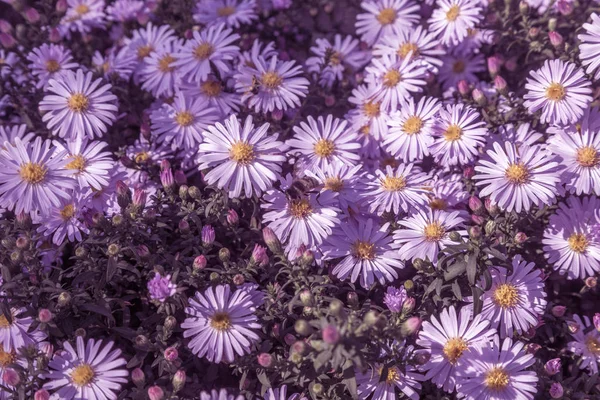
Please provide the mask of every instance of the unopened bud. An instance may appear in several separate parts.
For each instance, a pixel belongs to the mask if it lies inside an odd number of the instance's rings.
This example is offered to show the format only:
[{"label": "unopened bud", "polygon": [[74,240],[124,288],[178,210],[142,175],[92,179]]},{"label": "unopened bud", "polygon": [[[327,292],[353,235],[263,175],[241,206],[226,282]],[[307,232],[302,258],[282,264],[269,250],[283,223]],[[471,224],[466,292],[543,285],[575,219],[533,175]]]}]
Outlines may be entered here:
[{"label": "unopened bud", "polygon": [[2,377],[3,384],[14,387],[18,385],[19,384],[21,380],[19,375],[18,372],[11,368],[5,368]]},{"label": "unopened bud", "polygon": [[469,208],[475,213],[479,213],[483,211],[484,207],[483,208],[483,204],[479,198],[475,196],[471,196],[468,201]]},{"label": "unopened bud", "polygon": [[228,224],[233,226],[237,225],[239,221],[239,217],[237,213],[234,209],[229,209],[227,215],[227,220]]},{"label": "unopened bud", "polygon": [[169,348],[165,349],[164,354],[163,354],[165,359],[170,362],[177,360],[179,353],[178,355],[178,350],[174,347],[167,347]]},{"label": "unopened bud", "polygon": [[379,316],[377,312],[373,310],[369,310],[365,315],[363,319],[363,322],[368,326],[374,326],[377,321]]},{"label": "unopened bud", "polygon": [[550,41],[550,43],[557,49],[563,46],[564,40],[561,34],[556,31],[552,31],[548,33],[548,37]]},{"label": "unopened bud", "polygon": [[43,323],[47,323],[51,321],[53,317],[52,313],[47,309],[43,308],[45,309],[40,309],[38,313],[38,317],[39,321]]},{"label": "unopened bud", "polygon": [[173,316],[167,316],[165,319],[164,324],[164,326],[163,324],[165,330],[172,331],[177,325],[177,319]]},{"label": "unopened bud", "polygon": [[243,275],[241,274],[235,274],[232,280],[234,284],[234,285],[239,286],[243,285],[245,283],[245,279]]},{"label": "unopened bud", "polygon": [[63,307],[69,304],[71,300],[71,295],[67,292],[63,292],[59,295],[58,300],[58,305],[61,307]]},{"label": "unopened bud", "polygon": [[179,391],[184,387],[186,380],[186,375],[185,371],[180,369],[175,373],[172,380],[173,388],[173,392],[175,393]]},{"label": "unopened bud", "polygon": [[469,236],[474,239],[477,239],[481,237],[482,231],[480,227],[478,226],[473,226],[469,228]]},{"label": "unopened bud", "polygon": [[490,56],[492,57],[488,57],[487,62],[488,71],[492,77],[496,76],[500,70],[501,67],[503,62],[501,58],[498,56]]},{"label": "unopened bud", "polygon": [[494,78],[494,87],[496,91],[502,94],[506,94],[507,92],[507,83],[505,79],[501,76],[499,75]]},{"label": "unopened bud", "polygon": [[135,339],[135,344],[139,347],[144,347],[148,345],[149,343],[149,339],[144,335],[137,335]]},{"label": "unopened bud", "polygon": [[463,176],[468,179],[472,178],[475,175],[475,171],[473,166],[465,166],[463,169]]},{"label": "unopened bud", "polygon": [[520,244],[525,243],[523,242],[527,241],[528,237],[524,232],[519,232],[515,234],[515,238],[514,239],[515,243]]},{"label": "unopened bud", "polygon": [[564,390],[561,384],[557,382],[553,382],[549,390],[550,396],[554,399],[559,399],[563,397],[564,391]]},{"label": "unopened bud", "polygon": [[329,310],[331,314],[337,316],[341,315],[344,309],[343,304],[340,300],[336,299],[335,299],[333,300],[332,300],[329,306]]},{"label": "unopened bud", "polygon": [[206,257],[203,255],[198,255],[194,260],[193,265],[193,269],[198,271],[203,269],[206,267],[207,263]]},{"label": "unopened bud", "polygon": [[179,221],[178,226],[179,231],[183,233],[189,233],[190,231],[190,226],[188,221],[184,219],[183,219]]},{"label": "unopened bud", "polygon": [[333,345],[339,342],[340,336],[338,329],[334,326],[332,325],[328,325],[323,329],[322,334],[322,338],[325,343],[332,345]]},{"label": "unopened bud", "polygon": [[112,257],[113,257],[119,254],[120,250],[120,246],[118,244],[114,243],[113,243],[109,245],[107,249],[107,254]]},{"label": "unopened bud", "polygon": [[460,242],[462,239],[461,234],[455,231],[451,231],[448,236],[450,240],[454,241],[455,242]]},{"label": "unopened bud", "polygon": [[487,221],[484,228],[487,235],[490,235],[495,232],[496,227],[496,223],[492,220],[488,220],[490,221]]},{"label": "unopened bud", "polygon": [[67,0],[58,0],[55,6],[55,8],[58,13],[65,13],[68,7]]},{"label": "unopened bud", "polygon": [[487,98],[483,92],[480,89],[476,88],[472,91],[473,100],[474,99],[476,103],[480,106],[485,106],[487,103]]},{"label": "unopened bud", "polygon": [[15,46],[16,45],[16,41],[14,37],[10,34],[8,33],[0,33],[0,43],[4,48],[9,49]]},{"label": "unopened bud", "polygon": [[122,181],[118,180],[115,185],[116,185],[117,202],[122,209],[125,209],[131,202],[131,192],[127,185]]},{"label": "unopened bud", "polygon": [[266,353],[262,353],[257,356],[257,360],[260,366],[267,368],[272,367],[274,363],[273,358],[270,354]]},{"label": "unopened bud", "polygon": [[556,359],[552,359],[547,362],[546,363],[544,367],[545,372],[550,376],[552,376],[560,372],[561,368],[561,359],[559,358],[554,358]]},{"label": "unopened bud", "polygon": [[163,389],[158,386],[152,386],[148,389],[147,393],[148,393],[149,400],[163,400],[164,398],[164,393]]},{"label": "unopened bud", "polygon": [[195,186],[190,186],[188,189],[188,193],[191,198],[196,200],[200,200],[201,198],[201,191]]},{"label": "unopened bud", "polygon": [[348,292],[346,296],[347,302],[349,306],[354,307],[358,306],[359,302],[359,298],[357,293],[353,291],[349,292]]},{"label": "unopened bud", "polygon": [[539,35],[540,31],[541,31],[539,27],[533,27],[529,29],[528,34],[530,38],[534,39]]},{"label": "unopened bud", "polygon": [[597,285],[597,278],[595,277],[589,277],[585,279],[585,285],[589,288],[595,288]]},{"label": "unopened bud", "polygon": [[458,82],[457,87],[457,88],[459,92],[462,96],[466,96],[468,95],[470,91],[469,85],[466,80],[462,80]]},{"label": "unopened bud", "polygon": [[558,306],[554,306],[551,311],[553,316],[559,318],[564,316],[566,311],[566,307],[561,305],[556,305]]},{"label": "unopened bud", "polygon": [[548,28],[550,31],[554,31],[556,29],[557,25],[557,19],[555,18],[550,18],[548,21]]},{"label": "unopened bud", "polygon": [[230,260],[231,256],[230,250],[226,248],[221,248],[219,251],[218,256],[219,254],[219,259],[223,262],[227,262]]},{"label": "unopened bud", "polygon": [[139,368],[135,368],[131,373],[131,378],[133,382],[138,388],[142,388],[145,384],[145,375],[143,371]]},{"label": "unopened bud", "polygon": [[263,235],[263,239],[268,247],[273,253],[277,254],[281,254],[282,250],[280,241],[272,229],[268,227],[264,227],[262,231]]},{"label": "unopened bud", "polygon": [[402,325],[401,328],[401,332],[403,336],[410,336],[415,334],[420,330],[421,324],[421,320],[420,318],[415,316],[416,317],[411,317],[406,320]]},{"label": "unopened bud", "polygon": [[410,297],[408,297],[404,302],[402,308],[402,313],[406,315],[410,313],[414,310],[416,305],[416,301],[414,298]]},{"label": "unopened bud", "polygon": [[294,326],[296,332],[300,335],[304,336],[308,336],[312,331],[312,329],[306,320],[300,319],[298,320],[297,320]]},{"label": "unopened bud", "polygon": [[304,306],[308,306],[312,305],[313,299],[312,293],[307,289],[305,289],[300,292],[299,297],[301,302]]},{"label": "unopened bud", "polygon": [[312,390],[315,395],[319,395],[323,393],[324,389],[323,385],[319,383],[314,383],[312,387]]},{"label": "unopened bud", "polygon": [[48,400],[50,399],[50,395],[48,391],[44,389],[39,389],[41,390],[36,391],[34,395],[34,400]]}]

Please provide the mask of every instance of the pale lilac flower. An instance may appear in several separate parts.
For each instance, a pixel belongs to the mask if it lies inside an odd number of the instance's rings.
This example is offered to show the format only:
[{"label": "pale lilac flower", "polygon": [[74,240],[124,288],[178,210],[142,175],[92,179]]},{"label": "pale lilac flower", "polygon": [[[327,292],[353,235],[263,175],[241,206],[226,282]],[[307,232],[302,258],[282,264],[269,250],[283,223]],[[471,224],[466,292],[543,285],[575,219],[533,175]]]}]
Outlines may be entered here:
[{"label": "pale lilac flower", "polygon": [[[501,136],[501,140],[511,142],[518,146],[532,146],[539,143],[543,138],[544,135],[531,129],[530,123],[526,122],[516,127],[511,123],[504,125],[499,128],[499,132]],[[551,132],[554,127],[552,127],[547,130]]]},{"label": "pale lilac flower", "polygon": [[453,51],[441,58],[442,64],[439,69],[439,80],[445,90],[455,89],[460,81],[465,81],[474,85],[480,81],[476,74],[486,71],[484,56],[480,54],[475,54],[471,52]]},{"label": "pale lilac flower", "polygon": [[143,89],[150,92],[156,98],[164,96],[169,97],[173,96],[181,82],[181,77],[180,68],[175,65],[176,61],[174,47],[179,46],[179,43],[170,42],[162,47],[151,52],[149,56],[145,57],[143,63],[143,67],[140,69],[139,74]]},{"label": "pale lilac flower", "polygon": [[27,309],[23,308],[13,308],[10,309],[10,318],[11,322],[8,322],[8,318],[4,314],[0,312],[0,346],[4,351],[6,353],[16,352],[23,347],[33,345],[37,343],[36,336],[36,330],[32,330],[31,326],[34,321],[32,317],[23,315]]},{"label": "pale lilac flower", "polygon": [[7,142],[14,146],[15,144],[15,139],[20,139],[22,143],[30,142],[35,138],[35,134],[31,132],[26,132],[29,130],[26,124],[21,124],[9,126],[11,125],[0,126],[0,149],[5,147],[5,142]]},{"label": "pale lilac flower", "polygon": [[83,222],[82,207],[84,203],[81,194],[74,193],[67,199],[62,200],[59,206],[52,206],[51,208],[41,210],[41,214],[44,222],[38,227],[37,232],[42,234],[45,237],[51,237],[54,244],[60,247],[67,238],[71,242],[81,242],[83,238],[81,233],[88,234],[89,230]]},{"label": "pale lilac flower", "polygon": [[346,211],[350,207],[356,209],[356,205],[360,188],[362,185],[360,181],[362,174],[363,167],[361,164],[353,166],[338,162],[334,163],[323,169],[315,167],[311,170],[304,171],[306,175],[315,179],[322,185],[322,191],[329,191],[337,193],[337,198],[339,202],[339,209]]},{"label": "pale lilac flower", "polygon": [[138,65],[135,72],[137,77],[144,66],[144,60],[153,53],[166,47],[166,48],[171,49],[171,45],[176,39],[174,30],[168,25],[163,25],[158,27],[149,22],[145,28],[139,29],[133,32],[133,37],[128,41],[126,46],[129,52],[137,57]]},{"label": "pale lilac flower", "polygon": [[54,139],[53,144],[56,148],[56,152],[66,152],[65,156],[68,163],[63,167],[71,172],[73,177],[78,181],[80,188],[90,187],[95,189],[99,189],[108,185],[108,177],[115,164],[113,160],[110,152],[104,151],[108,144],[101,141],[90,141],[86,138],[78,138],[68,141],[66,146]]},{"label": "pale lilac flower", "polygon": [[105,79],[108,79],[115,75],[124,80],[128,80],[132,74],[137,64],[137,59],[135,54],[126,47],[124,47],[119,50],[115,48],[110,49],[104,57],[100,52],[96,51],[92,60],[92,64],[101,72]]},{"label": "pale lilac flower", "polygon": [[419,22],[419,5],[410,0],[366,0],[361,2],[361,7],[367,13],[358,14],[356,24],[356,33],[360,35],[362,40],[372,45],[382,37],[397,34],[402,31],[409,30]]},{"label": "pale lilac flower", "polygon": [[353,129],[359,133],[359,141],[361,144],[360,154],[369,157],[376,157],[380,156],[380,140],[387,135],[388,129],[387,123],[389,119],[389,114],[382,109],[380,101],[375,101],[374,98],[378,92],[377,86],[373,85],[360,85],[352,91],[352,95],[349,99],[350,103],[354,104],[357,108],[350,110],[346,117]]},{"label": "pale lilac flower", "polygon": [[31,62],[29,65],[31,72],[37,79],[36,87],[47,89],[48,83],[50,79],[55,79],[61,76],[64,71],[74,69],[80,66],[74,61],[70,50],[66,49],[61,45],[44,43],[39,47],[33,49],[27,56],[27,60]]},{"label": "pale lilac flower", "polygon": [[388,286],[383,301],[390,311],[395,313],[399,313],[402,311],[403,305],[407,298],[407,294],[404,286],[397,288],[392,286]]},{"label": "pale lilac flower", "polygon": [[116,0],[113,4],[109,5],[106,9],[106,13],[108,14],[107,19],[113,21],[125,22],[135,20],[138,16],[142,14],[146,6],[144,1],[136,0]]},{"label": "pale lilac flower", "polygon": [[457,45],[467,37],[469,30],[473,29],[482,20],[483,16],[482,8],[478,6],[479,2],[475,0],[437,0],[438,7],[434,10],[429,22],[431,31],[439,36],[443,45]]},{"label": "pale lilac flower", "polygon": [[177,286],[171,280],[171,273],[163,277],[159,273],[155,273],[153,278],[147,282],[147,287],[151,299],[164,303],[167,299],[175,294]]},{"label": "pale lilac flower", "polygon": [[231,93],[225,90],[226,86],[221,80],[216,77],[211,75],[204,81],[200,83],[184,81],[180,86],[180,89],[186,97],[196,99],[202,99],[207,100],[210,106],[217,109],[221,119],[228,117],[233,113],[238,112],[241,101],[241,95],[237,93]]},{"label": "pale lilac flower", "polygon": [[208,28],[222,23],[231,28],[238,28],[243,24],[250,24],[259,17],[256,12],[256,0],[201,0],[197,2],[193,17],[196,22],[206,25]]},{"label": "pale lilac flower", "polygon": [[265,60],[269,60],[274,56],[278,56],[278,52],[275,49],[275,44],[272,42],[264,43],[258,39],[255,39],[252,44],[250,50],[242,51],[239,56],[238,63],[238,71],[241,66],[245,66],[253,68],[256,68],[256,65],[254,61],[255,58],[261,58]]},{"label": "pale lilac flower", "polygon": [[571,336],[575,339],[567,344],[567,348],[576,355],[581,357],[580,368],[589,370],[591,374],[595,374],[599,372],[598,365],[600,362],[600,332],[596,330],[591,322],[589,317],[583,315],[583,320],[577,315],[573,315],[574,322],[577,324],[575,332],[571,331]]},{"label": "pale lilac flower", "polygon": [[420,381],[424,380],[423,376],[417,372],[415,368],[411,365],[393,366],[387,366],[387,376],[383,377],[382,375],[384,368],[382,364],[375,364],[365,372],[356,370],[356,380],[359,400],[365,400],[369,398],[373,400],[381,400],[396,399],[398,395],[396,394],[397,388],[403,395],[412,400],[418,400],[420,397],[417,391],[421,389]]},{"label": "pale lilac flower", "polygon": [[0,49],[0,78],[6,79],[9,74],[15,74],[18,70],[16,67],[20,59],[15,53],[6,51],[4,49]]},{"label": "pale lilac flower", "polygon": [[89,33],[94,28],[103,28],[105,24],[104,20],[106,16],[104,10],[105,4],[105,0],[67,0],[68,8],[66,13],[61,20],[59,27],[60,32],[68,38],[71,38],[71,31],[77,31],[83,34]]},{"label": "pale lilac flower", "polygon": [[586,23],[582,26],[584,33],[579,34],[578,38],[581,43],[579,45],[579,58],[581,62],[586,67],[586,73],[591,75],[595,73],[594,77],[596,80],[600,79],[600,71],[598,67],[600,66],[600,16],[593,12],[590,16],[592,21],[590,23]]},{"label": "pale lilac flower", "polygon": [[462,174],[453,173],[447,174],[439,173],[441,174],[434,175],[431,181],[427,183],[427,186],[431,188],[431,192],[429,194],[429,207],[435,210],[452,211],[462,208],[467,201],[469,195],[462,180]]},{"label": "pale lilac flower", "polygon": [[214,389],[210,392],[206,392],[204,391],[200,393],[200,400],[244,400],[244,396],[240,395],[236,396],[231,394],[228,394],[226,389],[222,389],[218,391]]}]

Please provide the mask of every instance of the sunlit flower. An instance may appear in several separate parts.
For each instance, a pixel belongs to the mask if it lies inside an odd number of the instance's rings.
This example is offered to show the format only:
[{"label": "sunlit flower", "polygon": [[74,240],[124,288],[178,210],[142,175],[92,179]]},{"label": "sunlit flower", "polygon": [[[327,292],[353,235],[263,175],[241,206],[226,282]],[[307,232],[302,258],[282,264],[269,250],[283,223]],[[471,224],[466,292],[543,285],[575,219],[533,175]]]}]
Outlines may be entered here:
[{"label": "sunlit flower", "polygon": [[13,145],[15,144],[15,139],[20,139],[22,143],[26,143],[31,141],[35,138],[35,134],[31,132],[26,132],[29,130],[26,124],[20,124],[11,126],[7,125],[3,126],[0,126],[0,148],[4,147],[5,142],[8,142]]},{"label": "sunlit flower", "polygon": [[476,0],[437,0],[437,6],[428,22],[429,22],[431,31],[439,36],[442,43],[446,45],[457,45],[467,37],[469,30],[474,28],[481,20],[483,16],[482,8],[478,6],[480,2]]},{"label": "sunlit flower", "polygon": [[176,59],[175,56],[176,52],[172,49],[180,44],[171,43],[152,52],[148,57],[144,58],[143,67],[139,73],[140,79],[143,83],[142,88],[150,92],[157,98],[163,96],[168,97],[173,96],[176,90],[179,86],[181,82],[181,75],[179,67],[175,66]]},{"label": "sunlit flower", "polygon": [[61,45],[44,43],[39,47],[35,48],[28,54],[27,59],[32,63],[28,65],[32,73],[37,79],[36,87],[47,89],[49,79],[57,79],[66,70],[71,70],[77,68],[78,64],[73,62],[73,58],[70,50],[66,49]]},{"label": "sunlit flower", "polygon": [[366,0],[361,2],[361,6],[367,13],[358,14],[356,24],[356,31],[363,41],[367,42],[369,45],[373,45],[379,38],[396,34],[405,30],[410,30],[412,26],[417,24],[419,20],[418,12],[420,7],[411,0]]},{"label": "sunlit flower", "polygon": [[78,138],[73,140],[69,140],[65,146],[59,141],[53,141],[53,145],[56,146],[57,152],[66,152],[67,163],[64,168],[71,171],[73,177],[78,181],[80,188],[93,187],[91,188],[99,189],[108,185],[108,177],[115,163],[110,152],[102,151],[108,146],[106,142],[96,141],[90,141],[87,139]]},{"label": "sunlit flower", "polygon": [[577,326],[575,332],[570,333],[574,340],[567,343],[567,348],[576,355],[581,357],[581,361],[580,368],[589,370],[591,374],[595,374],[599,372],[598,365],[600,362],[600,331],[597,330],[591,322],[589,317],[583,315],[583,321],[579,315],[574,314],[573,319]]},{"label": "sunlit flower", "polygon": [[390,117],[388,113],[384,111],[381,105],[381,101],[375,101],[374,98],[378,92],[378,87],[375,85],[360,85],[352,91],[352,95],[349,99],[349,102],[355,105],[355,108],[349,111],[346,117],[353,129],[359,134],[358,137],[361,146],[359,154],[369,157],[378,157],[380,154],[380,140],[387,135],[388,129],[387,123]]},{"label": "sunlit flower", "polygon": [[37,343],[35,331],[31,327],[34,321],[34,318],[24,315],[26,308],[10,308],[10,314],[8,317],[1,312],[0,313],[0,349],[3,349],[5,353],[15,353],[23,347],[32,345]]},{"label": "sunlit flower", "polygon": [[356,380],[359,400],[364,400],[369,398],[373,400],[383,400],[396,399],[398,395],[396,391],[398,389],[403,395],[412,400],[418,400],[420,397],[418,392],[421,388],[421,382],[425,378],[416,371],[414,367],[410,365],[397,366],[391,365],[387,367],[387,375],[383,377],[384,365],[376,364],[366,372],[356,371]]},{"label": "sunlit flower", "polygon": [[88,33],[94,28],[103,28],[105,24],[104,20],[106,16],[104,10],[105,4],[105,0],[67,0],[68,7],[66,13],[61,20],[59,27],[62,33],[69,39],[71,35],[71,31],[77,31],[83,34]]},{"label": "sunlit flower", "polygon": [[581,62],[586,67],[586,73],[591,75],[595,73],[594,77],[596,80],[600,79],[600,16],[593,12],[590,16],[592,21],[590,23],[586,23],[582,26],[584,33],[579,34],[578,38],[581,43],[578,45],[579,51],[579,58]]}]

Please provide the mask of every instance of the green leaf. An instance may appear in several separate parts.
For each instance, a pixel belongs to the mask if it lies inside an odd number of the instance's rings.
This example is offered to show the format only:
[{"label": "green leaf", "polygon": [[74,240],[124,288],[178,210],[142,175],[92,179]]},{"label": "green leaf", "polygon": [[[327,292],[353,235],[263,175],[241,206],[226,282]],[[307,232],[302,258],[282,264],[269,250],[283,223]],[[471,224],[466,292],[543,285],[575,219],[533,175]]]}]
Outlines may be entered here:
[{"label": "green leaf", "polygon": [[475,283],[476,278],[477,274],[477,254],[469,254],[468,256],[466,268],[468,280],[470,285],[474,285]]},{"label": "green leaf", "polygon": [[358,397],[357,388],[357,384],[354,369],[353,363],[349,361],[345,363],[345,368],[343,371],[343,383],[346,387],[353,399],[357,399]]},{"label": "green leaf", "polygon": [[454,281],[452,284],[452,290],[454,294],[457,298],[458,300],[462,300],[462,295],[461,291],[460,286],[457,281]]},{"label": "green leaf", "polygon": [[444,277],[445,281],[449,281],[464,273],[466,269],[467,265],[465,262],[461,261],[450,266],[444,274]]},{"label": "green leaf", "polygon": [[473,316],[477,315],[481,312],[483,304],[481,297],[483,293],[483,291],[479,288],[475,286],[472,287],[473,305]]}]

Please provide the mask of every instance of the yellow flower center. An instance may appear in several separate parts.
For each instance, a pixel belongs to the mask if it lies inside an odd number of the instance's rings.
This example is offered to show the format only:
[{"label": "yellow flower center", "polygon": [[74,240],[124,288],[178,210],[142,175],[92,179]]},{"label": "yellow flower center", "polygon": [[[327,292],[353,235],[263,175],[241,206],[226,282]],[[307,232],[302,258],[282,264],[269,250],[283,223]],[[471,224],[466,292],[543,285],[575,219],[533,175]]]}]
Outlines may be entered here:
[{"label": "yellow flower center", "polygon": [[330,49],[331,55],[329,59],[329,64],[333,66],[336,66],[341,64],[343,58],[342,54],[332,49]]},{"label": "yellow flower center", "polygon": [[20,177],[26,182],[32,184],[38,184],[42,182],[47,174],[47,170],[45,166],[41,164],[29,162],[21,166],[19,173]]},{"label": "yellow flower center", "polygon": [[444,237],[446,233],[445,229],[442,224],[441,225],[438,221],[427,224],[424,228],[425,241],[439,241]]},{"label": "yellow flower center", "polygon": [[75,12],[80,15],[83,15],[89,12],[90,11],[89,7],[85,4],[79,4],[79,5],[75,7]]},{"label": "yellow flower center", "polygon": [[446,210],[448,206],[445,200],[439,198],[435,198],[431,200],[429,204],[432,209],[435,210]]},{"label": "yellow flower center", "polygon": [[261,78],[262,85],[271,90],[278,88],[282,83],[284,79],[275,72],[267,72],[262,75],[262,80]]},{"label": "yellow flower center", "polygon": [[201,84],[201,89],[204,94],[209,97],[217,97],[221,92],[221,85],[219,82],[215,81],[207,81]]},{"label": "yellow flower center", "polygon": [[86,111],[89,105],[89,101],[88,99],[84,94],[80,93],[75,93],[71,95],[71,96],[68,100],[67,104],[70,109],[75,112],[81,112]]},{"label": "yellow flower center", "polygon": [[545,94],[547,98],[548,99],[554,101],[559,101],[563,100],[566,94],[566,89],[561,83],[552,82],[546,90]]},{"label": "yellow flower center", "polygon": [[[11,326],[12,324],[13,323],[9,323],[8,320],[4,314],[1,314],[0,317],[0,329],[5,329]],[[12,319],[14,322],[14,317]],[[0,348],[2,347],[1,345]]]},{"label": "yellow flower center", "polygon": [[515,164],[510,164],[505,172],[505,176],[509,182],[516,185],[520,185],[524,184],[528,181],[530,173],[527,167],[521,163]]},{"label": "yellow flower center", "polygon": [[224,331],[229,330],[232,326],[231,320],[229,314],[225,312],[216,312],[210,319],[210,326],[214,329],[218,331]]},{"label": "yellow flower center", "polygon": [[465,340],[459,337],[449,338],[445,344],[443,348],[443,352],[446,359],[452,364],[456,364],[459,359],[462,355],[468,348],[467,344]]},{"label": "yellow flower center", "polygon": [[507,372],[503,368],[499,367],[495,367],[485,374],[484,384],[490,389],[494,391],[499,391],[505,388],[509,383],[509,376]]},{"label": "yellow flower center", "polygon": [[186,111],[184,111],[176,113],[175,119],[176,123],[180,125],[180,126],[187,127],[191,125],[194,121],[194,117],[190,112]]},{"label": "yellow flower center", "polygon": [[577,150],[577,157],[576,159],[579,164],[584,167],[594,167],[598,165],[600,161],[600,158],[596,149],[590,146],[586,146],[581,148]]},{"label": "yellow flower center", "polygon": [[380,102],[368,102],[364,104],[363,109],[366,116],[370,118],[376,117],[379,115],[380,111]]},{"label": "yellow flower center", "polygon": [[294,200],[290,201],[288,206],[290,214],[297,219],[304,219],[308,217],[308,216],[312,214],[312,207],[307,199],[302,199],[298,200]]},{"label": "yellow flower center", "polygon": [[400,379],[400,375],[398,369],[395,367],[391,367],[393,368],[389,368],[388,371],[386,379],[386,383],[388,384],[392,384]]},{"label": "yellow flower center", "polygon": [[466,66],[463,60],[458,60],[453,63],[452,69],[455,74],[459,74],[464,72]]},{"label": "yellow flower center", "polygon": [[194,56],[199,60],[205,60],[210,57],[214,50],[211,44],[209,43],[204,42],[197,46],[194,50]]},{"label": "yellow flower center", "polygon": [[373,260],[375,257],[375,244],[365,241],[358,240],[352,244],[351,252],[354,257],[361,260]]},{"label": "yellow flower center", "polygon": [[443,135],[447,142],[448,141],[453,142],[459,140],[462,136],[462,130],[458,125],[454,124],[449,126],[446,130]]},{"label": "yellow flower center", "polygon": [[73,155],[75,156],[71,156],[72,160],[72,161],[68,163],[65,167],[67,169],[72,169],[77,170],[82,173],[85,169],[86,165],[86,159],[81,155]]},{"label": "yellow flower center", "polygon": [[404,123],[402,127],[402,129],[407,135],[411,135],[419,133],[423,125],[423,121],[420,117],[416,116],[410,116]]},{"label": "yellow flower center", "polygon": [[585,235],[580,233],[573,233],[568,239],[568,244],[570,249],[577,253],[584,253],[589,245],[589,241]]},{"label": "yellow flower center", "polygon": [[460,8],[458,5],[454,5],[450,7],[450,8],[446,13],[446,17],[448,21],[452,22],[456,21],[460,14]]},{"label": "yellow flower center", "polygon": [[154,50],[154,48],[150,45],[144,45],[146,46],[142,46],[137,49],[137,55],[138,59],[142,59],[150,55]]},{"label": "yellow flower center", "polygon": [[169,65],[172,63],[176,61],[176,59],[170,55],[167,54],[159,60],[158,65],[158,70],[164,73],[171,72],[175,70],[175,67]]},{"label": "yellow flower center", "polygon": [[389,70],[384,76],[383,81],[383,85],[389,88],[396,86],[402,79],[402,76],[398,70]]},{"label": "yellow flower center", "polygon": [[340,192],[343,188],[343,181],[338,177],[328,177],[330,178],[326,178],[324,185],[324,189],[330,190],[334,192]]},{"label": "yellow flower center", "polygon": [[380,12],[376,17],[377,20],[383,25],[387,25],[391,24],[395,21],[397,16],[396,11],[392,8],[385,8],[380,11]]},{"label": "yellow flower center", "polygon": [[71,204],[67,205],[59,212],[64,221],[71,219],[75,214],[75,207]]},{"label": "yellow flower center", "polygon": [[232,145],[232,146],[229,152],[230,159],[242,165],[246,165],[250,163],[254,160],[255,156],[253,146],[250,144],[241,141]]},{"label": "yellow flower center", "polygon": [[46,62],[46,68],[48,72],[52,73],[56,72],[60,69],[60,65],[57,60],[51,59]]},{"label": "yellow flower center", "polygon": [[14,351],[8,352],[4,352],[3,347],[4,346],[0,346],[0,367],[6,367],[11,364],[13,364],[16,362],[17,356],[16,358],[16,353]]},{"label": "yellow flower center", "polygon": [[74,384],[81,387],[87,385],[92,382],[95,375],[93,368],[88,364],[81,364],[74,369],[71,373],[71,379]]},{"label": "yellow flower center", "polygon": [[416,57],[419,56],[419,47],[414,43],[408,42],[402,44],[397,51],[398,57],[399,55],[401,58],[405,58],[412,50],[412,57]]},{"label": "yellow flower center", "polygon": [[369,125],[365,125],[359,129],[359,132],[365,136],[368,136],[370,133],[370,127]]},{"label": "yellow flower center", "polygon": [[142,164],[146,163],[150,159],[150,155],[147,152],[143,151],[138,153],[137,153],[134,158],[135,158],[135,162],[138,164]]},{"label": "yellow flower center", "polygon": [[589,351],[595,355],[600,355],[600,339],[597,338],[591,335],[590,335],[585,339],[586,346]]},{"label": "yellow flower center", "polygon": [[217,9],[217,15],[223,17],[227,17],[235,13],[236,9],[235,7],[229,6],[224,6],[226,7],[221,7]]},{"label": "yellow flower center", "polygon": [[493,293],[493,299],[494,303],[501,307],[505,309],[514,307],[518,304],[519,298],[519,293],[517,289],[513,284],[509,283],[504,283],[497,286]]},{"label": "yellow flower center", "polygon": [[314,147],[314,151],[317,156],[321,158],[326,158],[330,156],[334,153],[335,149],[335,144],[331,140],[325,139],[320,139],[315,143]]},{"label": "yellow flower center", "polygon": [[398,177],[392,176],[386,176],[382,181],[381,179],[381,184],[384,189],[388,191],[399,191],[405,188],[406,186],[406,180],[403,176]]}]

